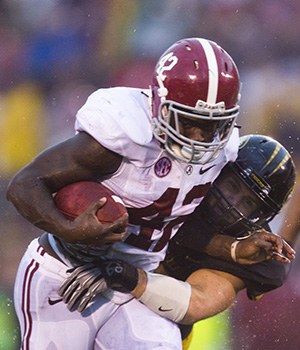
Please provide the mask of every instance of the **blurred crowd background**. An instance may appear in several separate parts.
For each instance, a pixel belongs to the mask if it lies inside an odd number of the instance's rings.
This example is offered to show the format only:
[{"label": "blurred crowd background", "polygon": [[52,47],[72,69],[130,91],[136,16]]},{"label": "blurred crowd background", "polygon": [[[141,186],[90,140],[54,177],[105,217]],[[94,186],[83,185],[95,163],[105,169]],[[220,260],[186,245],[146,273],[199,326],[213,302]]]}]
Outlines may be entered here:
[{"label": "blurred crowd background", "polygon": [[[242,126],[241,134],[256,133],[266,134],[276,138],[290,151],[299,169],[300,158],[300,0],[68,0],[1,0],[0,5],[0,215],[0,349],[15,350],[19,348],[19,331],[13,308],[13,286],[17,267],[28,243],[41,233],[22,218],[5,198],[6,188],[11,177],[43,149],[73,135],[73,126],[76,112],[91,92],[101,87],[119,86],[148,87],[151,82],[154,65],[163,51],[176,41],[185,37],[203,37],[217,42],[233,57],[239,69],[242,83],[241,113],[238,122]],[[284,286],[255,302],[249,301],[243,293],[232,308],[218,317],[203,323],[202,339],[192,349],[216,350],[265,349],[298,349],[300,324],[300,284],[299,263],[296,259]],[[275,232],[280,222],[280,217],[272,226]]]}]

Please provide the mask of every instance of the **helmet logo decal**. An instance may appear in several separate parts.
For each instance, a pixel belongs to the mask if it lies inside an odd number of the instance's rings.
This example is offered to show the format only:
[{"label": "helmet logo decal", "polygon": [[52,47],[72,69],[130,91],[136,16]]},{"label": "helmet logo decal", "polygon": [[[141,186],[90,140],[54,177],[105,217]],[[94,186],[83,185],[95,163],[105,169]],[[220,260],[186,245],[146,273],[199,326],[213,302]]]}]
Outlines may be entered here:
[{"label": "helmet logo decal", "polygon": [[[159,64],[157,70],[157,74],[160,79],[160,81],[164,81],[166,77],[166,75],[164,75],[164,71],[169,71],[177,64],[178,60],[177,56],[173,55],[173,52],[171,52],[160,59]],[[168,63],[170,64],[167,64]]]},{"label": "helmet logo decal", "polygon": [[218,89],[219,83],[219,75],[218,66],[216,58],[214,51],[212,47],[208,41],[203,39],[199,39],[199,41],[202,46],[205,53],[207,59],[209,78],[209,83],[207,99],[207,103],[211,105],[215,104],[217,100]]},{"label": "helmet logo decal", "polygon": [[172,163],[170,159],[167,157],[162,157],[155,163],[154,168],[155,175],[161,178],[167,176],[170,172],[172,167]]}]

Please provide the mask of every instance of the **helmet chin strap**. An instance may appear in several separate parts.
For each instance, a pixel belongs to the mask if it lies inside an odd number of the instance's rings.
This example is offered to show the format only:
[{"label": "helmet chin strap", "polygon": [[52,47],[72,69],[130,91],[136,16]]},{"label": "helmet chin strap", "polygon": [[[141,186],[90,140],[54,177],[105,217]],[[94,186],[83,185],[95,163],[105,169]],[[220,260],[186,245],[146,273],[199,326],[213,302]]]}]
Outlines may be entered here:
[{"label": "helmet chin strap", "polygon": [[[157,90],[158,97],[160,98],[160,103],[164,102],[166,99],[167,94],[168,96],[168,89],[166,88],[165,87],[161,78],[158,74],[156,77],[159,87]],[[149,104],[150,108],[153,108],[153,98],[155,98],[151,95],[149,99]],[[151,91],[151,84],[149,87]]]}]

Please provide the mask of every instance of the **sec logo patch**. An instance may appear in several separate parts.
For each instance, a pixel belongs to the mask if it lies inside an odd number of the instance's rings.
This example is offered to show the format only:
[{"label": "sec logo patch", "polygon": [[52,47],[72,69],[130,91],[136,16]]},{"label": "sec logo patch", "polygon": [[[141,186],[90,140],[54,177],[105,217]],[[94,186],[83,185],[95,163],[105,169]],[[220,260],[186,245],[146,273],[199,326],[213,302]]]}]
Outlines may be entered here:
[{"label": "sec logo patch", "polygon": [[162,157],[156,162],[154,166],[154,170],[155,174],[159,177],[163,177],[167,176],[170,172],[172,167],[172,163],[170,159],[167,157]]}]

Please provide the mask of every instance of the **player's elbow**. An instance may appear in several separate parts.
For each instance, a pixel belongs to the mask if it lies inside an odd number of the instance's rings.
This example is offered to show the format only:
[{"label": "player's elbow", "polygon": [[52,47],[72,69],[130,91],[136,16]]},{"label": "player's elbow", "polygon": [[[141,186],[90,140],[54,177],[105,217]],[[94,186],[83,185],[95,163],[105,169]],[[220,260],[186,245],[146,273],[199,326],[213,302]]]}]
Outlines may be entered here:
[{"label": "player's elbow", "polygon": [[34,185],[30,179],[30,178],[26,173],[26,172],[21,171],[15,175],[11,180],[8,185],[6,195],[7,200],[11,201],[14,205],[23,195],[26,196],[26,194]]},{"label": "player's elbow", "polygon": [[16,198],[19,191],[20,184],[18,180],[18,176],[16,174],[11,180],[8,185],[7,191],[6,193],[6,197],[8,201],[14,202]]}]

